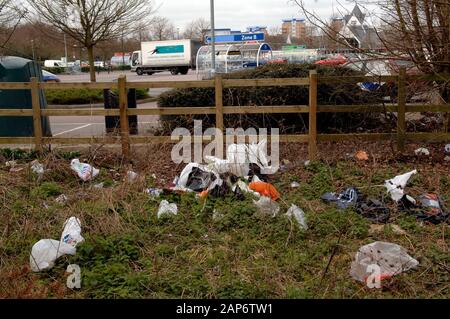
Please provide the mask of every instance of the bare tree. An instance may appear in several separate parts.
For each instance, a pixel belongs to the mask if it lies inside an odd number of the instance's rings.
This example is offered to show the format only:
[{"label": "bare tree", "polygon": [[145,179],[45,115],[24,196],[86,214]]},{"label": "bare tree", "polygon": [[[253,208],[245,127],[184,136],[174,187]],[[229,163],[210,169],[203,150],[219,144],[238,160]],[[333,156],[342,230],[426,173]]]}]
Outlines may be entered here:
[{"label": "bare tree", "polygon": [[0,48],[3,49],[6,47],[12,36],[22,20],[27,14],[27,10],[18,4],[13,0],[0,0]]},{"label": "bare tree", "polygon": [[153,39],[156,40],[161,41],[163,40],[174,39],[175,29],[174,25],[170,22],[170,20],[165,17],[154,17],[151,22],[150,27],[150,31]]},{"label": "bare tree", "polygon": [[[376,9],[371,11],[372,19],[380,21],[379,26],[374,28],[377,36],[383,47],[390,57],[401,59],[408,59],[413,62],[418,69],[423,72],[436,74],[450,71],[450,0],[360,0],[357,5],[376,7]],[[371,57],[386,57],[386,52],[380,53],[364,50],[348,40],[342,33],[337,34],[330,24],[325,21],[307,7],[304,0],[292,0],[298,5],[308,20],[322,30],[324,34],[338,43],[356,51],[360,51]],[[446,84],[440,87],[442,97],[446,103],[450,101],[450,90]]]},{"label": "bare tree", "polygon": [[34,10],[36,19],[45,21],[73,38],[87,49],[90,68],[90,78],[92,82],[96,81],[94,61],[94,49],[97,44],[101,42],[113,40],[118,38],[133,31],[137,23],[149,17],[152,12],[152,2],[148,0],[122,0],[118,1],[114,0],[27,0],[29,4]]},{"label": "bare tree", "polygon": [[210,22],[204,19],[204,18],[200,18],[193,21],[186,25],[185,30],[183,36],[188,39],[192,39],[204,42],[207,32],[210,27]]}]

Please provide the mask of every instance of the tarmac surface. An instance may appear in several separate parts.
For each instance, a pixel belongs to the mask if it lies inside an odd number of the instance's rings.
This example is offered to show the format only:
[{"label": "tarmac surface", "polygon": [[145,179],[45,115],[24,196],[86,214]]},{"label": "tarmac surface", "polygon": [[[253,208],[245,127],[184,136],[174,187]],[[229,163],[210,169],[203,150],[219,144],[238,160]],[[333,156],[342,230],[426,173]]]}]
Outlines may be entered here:
[{"label": "tarmac surface", "polygon": [[[105,122],[105,117],[99,116],[66,116],[64,117],[50,117],[50,122],[52,133],[54,137],[82,137],[101,136],[106,133]],[[148,75],[139,76],[135,73],[130,71],[114,72],[109,73],[104,71],[97,74],[97,82],[110,82],[118,79],[119,75],[126,75],[127,81],[134,82],[171,81],[182,81],[197,80],[197,76],[194,71],[190,71],[187,75],[172,75],[168,72],[157,73],[150,76]],[[151,129],[159,126],[159,116],[138,116],[138,127],[139,135],[148,135]],[[89,74],[80,74],[78,75],[57,75],[62,82],[89,82]],[[163,89],[151,89],[150,94],[152,97],[157,96],[170,89],[161,88]],[[137,105],[138,108],[157,108],[156,101]]]}]

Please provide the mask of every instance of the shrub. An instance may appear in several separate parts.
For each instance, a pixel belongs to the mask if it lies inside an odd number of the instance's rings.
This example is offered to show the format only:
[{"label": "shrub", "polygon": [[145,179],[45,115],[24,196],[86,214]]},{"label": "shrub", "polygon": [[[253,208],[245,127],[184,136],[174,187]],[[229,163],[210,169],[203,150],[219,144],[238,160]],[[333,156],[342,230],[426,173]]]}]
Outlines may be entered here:
[{"label": "shrub", "polygon": [[[224,106],[244,106],[309,105],[309,86],[288,86],[286,87],[263,87],[233,88],[225,89],[223,93],[223,100]],[[273,64],[263,66],[255,69],[247,70],[225,75],[224,78],[233,79],[282,78],[309,77],[309,70],[317,69],[318,74],[324,76],[346,76],[363,75],[359,72],[343,67],[335,68],[318,66],[311,64]],[[318,104],[327,105],[339,105],[360,104],[381,101],[380,97],[362,91],[356,83],[332,83],[328,84],[318,83]],[[238,115],[225,116],[225,127],[234,127],[238,124],[242,127],[266,127],[270,125],[282,128],[284,132],[305,130],[307,126],[307,115],[286,116],[282,114],[274,115],[255,115],[251,117]],[[191,88],[189,89],[176,89],[163,93],[158,100],[158,107],[198,107],[215,105],[214,88]],[[346,113],[326,113],[319,115],[319,129],[331,127],[349,127],[349,119],[353,117],[355,123],[359,123],[365,115]],[[194,116],[166,116],[162,117],[164,131],[170,131],[177,126],[190,127],[194,119],[200,119],[209,124],[214,125],[213,121],[202,115]]]},{"label": "shrub", "polygon": [[[45,91],[46,98],[48,104],[70,105],[75,104],[80,104],[99,103],[103,102],[103,90],[98,89],[94,90],[90,89],[70,89],[66,90],[56,89],[54,90],[50,89]],[[144,99],[149,97],[148,90],[144,89],[136,89],[136,96],[137,100]],[[112,91],[117,94],[117,89]]]}]

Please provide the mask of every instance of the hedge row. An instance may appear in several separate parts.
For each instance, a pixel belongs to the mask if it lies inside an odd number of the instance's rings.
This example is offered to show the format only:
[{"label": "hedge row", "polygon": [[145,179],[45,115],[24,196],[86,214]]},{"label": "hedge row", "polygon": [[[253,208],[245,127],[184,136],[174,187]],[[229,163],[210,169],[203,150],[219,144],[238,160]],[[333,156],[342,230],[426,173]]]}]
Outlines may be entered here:
[{"label": "hedge row", "polygon": [[[45,94],[48,105],[71,105],[82,104],[99,103],[103,102],[103,90],[97,89],[80,89],[58,90],[45,90]],[[147,98],[149,97],[148,90],[144,89],[136,89],[136,97],[138,100]],[[112,90],[117,94],[118,93],[116,90]]]},{"label": "hedge row", "polygon": [[[225,89],[223,93],[223,100],[224,106],[242,106],[309,105],[309,86],[289,86],[287,87],[263,87],[235,88]],[[326,76],[353,76],[362,74],[354,70],[342,67],[322,67],[311,64],[272,64],[253,69],[225,75],[224,78],[233,79],[280,78],[309,77],[309,70],[316,69],[319,75]],[[341,105],[375,103],[379,103],[387,92],[379,92],[375,94],[363,92],[356,83],[335,83],[331,84],[318,84],[318,104],[327,105]],[[265,127],[269,126],[282,128],[283,132],[292,132],[305,131],[307,127],[307,115],[295,114],[288,115],[282,114],[274,114],[270,115],[254,115],[250,116],[236,115],[225,116],[225,127]],[[189,89],[176,89],[163,93],[158,100],[158,107],[194,107],[211,106],[215,104],[214,88],[191,88]],[[347,128],[352,125],[357,125],[367,117],[365,115],[350,113],[330,113],[326,114],[319,114],[319,129],[338,128]],[[200,119],[205,121],[207,125],[214,125],[214,119],[200,115],[193,116],[162,116],[163,129],[166,133],[179,126],[191,128],[194,119]]]}]

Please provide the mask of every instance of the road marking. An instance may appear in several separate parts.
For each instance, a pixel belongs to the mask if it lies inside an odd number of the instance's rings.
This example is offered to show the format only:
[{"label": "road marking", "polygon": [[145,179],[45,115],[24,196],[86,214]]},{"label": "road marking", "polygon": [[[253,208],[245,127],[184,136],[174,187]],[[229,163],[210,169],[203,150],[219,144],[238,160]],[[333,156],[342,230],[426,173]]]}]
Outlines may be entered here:
[{"label": "road marking", "polygon": [[91,124],[87,124],[79,127],[76,127],[76,128],[64,131],[53,135],[53,137],[59,136],[64,134],[68,133],[81,129],[91,126]]}]

